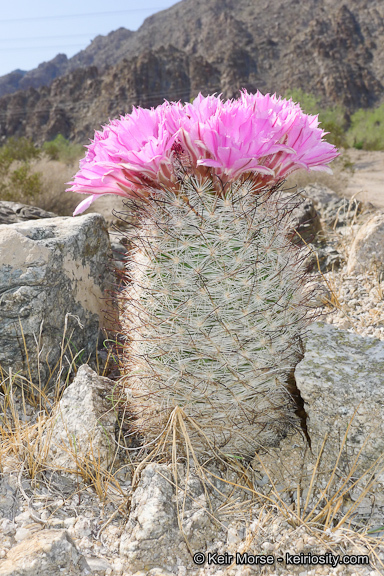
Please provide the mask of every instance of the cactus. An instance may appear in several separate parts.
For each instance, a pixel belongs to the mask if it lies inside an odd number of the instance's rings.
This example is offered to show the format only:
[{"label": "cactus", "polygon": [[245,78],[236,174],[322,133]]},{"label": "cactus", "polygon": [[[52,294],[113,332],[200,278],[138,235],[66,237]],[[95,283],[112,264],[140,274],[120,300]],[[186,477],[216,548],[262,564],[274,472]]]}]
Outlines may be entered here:
[{"label": "cactus", "polygon": [[269,192],[255,194],[252,180],[235,182],[217,195],[211,178],[201,179],[186,174],[180,183],[178,193],[165,189],[162,196],[140,202],[127,201],[130,212],[135,212],[140,223],[128,235],[133,248],[129,255],[126,287],[122,310],[123,332],[128,341],[125,351],[125,382],[130,389],[136,427],[148,443],[158,437],[165,428],[175,407],[182,408],[189,436],[197,453],[207,451],[207,445],[190,422],[196,422],[211,447],[224,453],[249,458],[259,447],[274,444],[286,434],[294,420],[294,405],[286,387],[287,379],[301,355],[300,336],[315,311],[311,302],[312,290],[307,289],[302,250],[293,246],[289,239],[289,213],[277,207],[277,200]]},{"label": "cactus", "polygon": [[192,105],[166,104],[150,111],[137,110],[119,121],[114,121],[95,137],[72,187],[77,192],[91,192],[92,196],[81,203],[77,213],[86,208],[98,194],[111,192],[127,197],[127,209],[136,216],[137,225],[127,234],[132,248],[128,256],[126,288],[121,299],[121,325],[126,339],[123,380],[129,390],[135,430],[140,432],[146,444],[155,444],[176,413],[195,453],[201,456],[209,449],[249,459],[260,447],[273,444],[286,435],[294,420],[294,403],[287,389],[288,379],[301,355],[300,336],[316,312],[312,302],[315,289],[307,278],[302,250],[291,243],[289,215],[279,198],[278,185],[287,173],[300,167],[328,170],[327,164],[338,152],[323,140],[316,118],[304,115],[298,106],[283,100],[244,93],[239,102],[199,97]]}]

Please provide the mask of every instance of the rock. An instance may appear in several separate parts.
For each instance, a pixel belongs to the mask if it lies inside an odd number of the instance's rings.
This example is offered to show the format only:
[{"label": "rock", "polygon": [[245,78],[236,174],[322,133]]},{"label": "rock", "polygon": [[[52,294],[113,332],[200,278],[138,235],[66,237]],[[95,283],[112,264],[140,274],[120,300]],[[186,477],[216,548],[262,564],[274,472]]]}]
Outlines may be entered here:
[{"label": "rock", "polygon": [[348,260],[347,269],[348,273],[360,274],[371,270],[376,267],[378,272],[384,272],[384,213],[379,212],[362,225],[357,234],[351,248]]},{"label": "rock", "polygon": [[327,205],[322,206],[320,209],[321,220],[326,223],[328,227],[334,229],[350,225],[354,217],[362,212],[363,206],[362,202],[355,199],[353,200],[345,198],[341,198],[330,201]]},{"label": "rock", "polygon": [[12,477],[8,474],[0,474],[0,518],[5,518],[13,520],[18,513],[19,509],[19,501],[18,490],[16,486],[12,486]]},{"label": "rock", "polygon": [[0,576],[61,576],[64,574],[70,576],[79,576],[83,574],[87,564],[78,551],[74,543],[65,530],[41,530],[18,544],[9,551],[6,559],[0,563]]},{"label": "rock", "polygon": [[[179,499],[179,512],[176,507],[175,497],[174,478],[169,466],[151,463],[143,470],[139,484],[133,495],[131,505],[131,511],[127,525],[121,537],[120,550],[120,555],[125,558],[126,565],[132,573],[136,571],[157,569],[173,572],[177,566],[192,562],[186,544],[186,540],[193,551],[206,550],[208,542],[218,536],[219,532],[212,522],[212,514],[208,512],[209,506],[204,489],[199,479],[190,472],[185,493],[183,489]],[[182,526],[184,537],[179,528],[179,521]],[[214,498],[210,498],[210,503],[214,503]]]},{"label": "rock", "polygon": [[305,186],[306,187],[299,190],[299,191],[303,196],[312,200],[316,208],[323,208],[328,204],[340,200],[340,197],[332,190],[326,186],[321,184],[315,183],[317,184],[309,184]]},{"label": "rock", "polygon": [[87,566],[90,571],[94,573],[95,572],[104,574],[106,570],[112,570],[112,565],[106,560],[102,558],[96,557],[90,557],[86,556],[85,559]]},{"label": "rock", "polygon": [[69,217],[31,221],[0,226],[0,364],[4,370],[12,369],[43,387],[52,382],[56,367],[59,363],[62,341],[68,357],[82,350],[86,356],[94,352],[99,330],[105,325],[103,309],[106,305],[103,299],[110,277],[108,270],[108,258],[110,254],[109,236],[103,218],[95,213],[75,218]]},{"label": "rock", "polygon": [[[335,192],[326,186],[319,184],[310,184],[299,191],[302,195],[312,200],[320,216],[321,221],[325,223],[330,228],[337,228],[350,224],[355,214],[357,215],[361,213],[363,209],[363,203],[355,199],[346,198],[338,196]],[[364,205],[365,211],[368,207]]]},{"label": "rock", "polygon": [[293,194],[282,191],[281,194],[281,205],[286,209],[291,211],[290,219],[292,228],[295,232],[293,239],[294,244],[300,244],[312,242],[321,228],[321,222],[312,200],[308,198],[303,198],[296,194]]},{"label": "rock", "polygon": [[58,216],[56,214],[46,211],[38,207],[27,205],[25,204],[7,201],[0,201],[0,224],[12,224],[18,222],[22,222],[30,220],[34,220],[44,218],[53,218]]},{"label": "rock", "polygon": [[53,415],[54,426],[48,433],[50,437],[50,446],[47,461],[50,467],[76,471],[76,461],[81,467],[96,466],[106,470],[113,458],[115,450],[115,435],[116,415],[110,400],[108,399],[112,392],[115,383],[107,378],[99,376],[86,364],[79,368],[73,383],[65,391]]},{"label": "rock", "polygon": [[341,253],[330,244],[323,242],[321,243],[311,245],[311,252],[308,257],[308,269],[314,272],[318,272],[319,266],[322,273],[329,271],[338,270],[345,261]]},{"label": "rock", "polygon": [[347,458],[350,466],[362,448],[355,474],[364,472],[372,463],[384,453],[384,439],[382,432],[384,425],[384,342],[343,331],[326,324],[316,323],[309,329],[305,344],[306,350],[303,360],[296,366],[295,373],[296,382],[304,402],[304,407],[307,414],[307,429],[312,442],[312,451],[317,454],[324,438],[328,433],[327,459],[335,464],[347,427],[350,426],[343,456],[339,463],[339,467]]},{"label": "rock", "polygon": [[[172,558],[169,549],[172,543],[180,543],[180,536],[178,532],[177,515],[176,507],[173,501],[173,490],[171,473],[165,465],[149,464],[142,472],[140,483],[132,497],[131,512],[126,528],[121,538],[120,549],[120,554],[125,557],[132,572],[143,569],[147,570],[157,567],[164,567],[171,569],[175,565],[176,557]],[[184,555],[187,550],[182,550],[179,554]],[[152,545],[156,540],[156,547]]]}]

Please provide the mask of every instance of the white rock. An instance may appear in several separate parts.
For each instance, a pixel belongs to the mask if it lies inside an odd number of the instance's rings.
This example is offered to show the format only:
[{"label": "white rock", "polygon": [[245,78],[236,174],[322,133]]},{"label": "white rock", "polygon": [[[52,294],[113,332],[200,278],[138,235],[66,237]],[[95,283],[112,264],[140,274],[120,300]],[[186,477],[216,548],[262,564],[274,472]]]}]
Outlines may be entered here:
[{"label": "white rock", "polygon": [[112,405],[108,399],[114,383],[107,378],[99,376],[88,365],[83,365],[79,369],[73,382],[65,391],[53,416],[53,427],[50,442],[50,451],[48,455],[49,466],[66,470],[76,470],[76,457],[80,465],[85,459],[88,464],[106,469],[112,461],[115,449],[115,442],[114,437],[116,420],[116,416]]},{"label": "white rock", "polygon": [[84,565],[81,565],[81,559],[85,562],[79,553],[74,543],[64,530],[43,530],[36,533],[32,536],[24,540],[15,546],[8,552],[7,559],[2,562],[0,566],[0,576],[60,576],[67,574],[73,576],[81,576]]},{"label": "white rock", "polygon": [[[0,226],[0,363],[5,371],[10,367],[28,378],[30,370],[33,382],[44,386],[47,382],[51,371],[59,360],[65,326],[67,322],[66,337],[75,352],[84,349],[86,356],[94,352],[99,328],[103,327],[105,302],[103,298],[110,276],[108,270],[110,250],[109,237],[105,221],[100,215],[90,214],[82,217],[48,218]],[[27,363],[21,329],[29,356],[29,363]]]},{"label": "white rock", "polygon": [[304,358],[297,366],[295,372],[296,382],[305,403],[305,407],[308,417],[307,422],[308,432],[312,442],[312,449],[316,452],[327,433],[329,438],[327,451],[335,461],[345,433],[349,424],[351,424],[347,439],[346,447],[351,464],[366,440],[357,469],[361,471],[384,453],[384,437],[382,433],[384,426],[384,342],[368,337],[364,337],[341,330],[326,324],[316,323],[309,329],[305,344],[306,349]]},{"label": "white rock", "polygon": [[17,529],[14,537],[16,541],[16,542],[20,542],[31,536],[31,531],[24,527],[21,527]]},{"label": "white rock", "polygon": [[102,558],[85,556],[85,559],[89,568],[91,572],[103,572],[107,570],[111,570],[112,569],[112,565],[106,560]]},{"label": "white rock", "polygon": [[74,527],[74,533],[77,538],[81,538],[89,536],[91,533],[91,523],[89,519],[82,516],[79,516]]},{"label": "white rock", "polygon": [[[126,567],[133,572],[152,569],[161,569],[165,575],[167,570],[173,572],[177,570],[179,556],[187,563],[190,557],[184,538],[179,528],[179,520],[182,524],[184,533],[191,547],[196,551],[205,550],[209,541],[218,533],[211,523],[211,517],[205,508],[196,509],[192,507],[192,502],[199,498],[204,489],[199,482],[191,473],[187,486],[187,496],[184,503],[184,513],[179,512],[179,519],[174,497],[174,479],[169,466],[150,463],[142,472],[140,482],[132,497],[130,516],[126,527],[121,537],[120,548],[120,555],[126,559]],[[182,506],[183,494],[181,498],[180,506]]]},{"label": "white rock", "polygon": [[362,225],[357,234],[351,248],[347,266],[347,273],[353,273],[360,274],[371,270],[376,266],[379,272],[384,270],[384,213],[377,213],[370,219],[366,223]]}]

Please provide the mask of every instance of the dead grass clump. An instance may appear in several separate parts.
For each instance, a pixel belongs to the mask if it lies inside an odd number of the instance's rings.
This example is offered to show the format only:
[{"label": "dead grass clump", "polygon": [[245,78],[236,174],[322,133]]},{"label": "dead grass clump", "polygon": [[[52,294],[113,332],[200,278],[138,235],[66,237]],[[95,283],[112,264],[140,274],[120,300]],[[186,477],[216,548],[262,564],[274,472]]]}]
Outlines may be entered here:
[{"label": "dead grass clump", "polygon": [[[24,474],[32,480],[37,480],[50,470],[63,475],[71,474],[76,477],[79,491],[91,487],[96,494],[100,502],[112,501],[120,506],[125,496],[117,478],[123,467],[130,466],[129,462],[121,463],[118,453],[118,443],[116,444],[113,465],[107,470],[101,464],[96,450],[92,449],[92,437],[89,452],[83,455],[79,454],[75,439],[68,432],[68,443],[65,449],[73,466],[67,469],[55,467],[48,455],[51,449],[53,427],[63,392],[68,385],[82,362],[79,360],[81,353],[73,354],[65,335],[63,335],[59,370],[55,371],[55,379],[46,386],[33,382],[31,378],[0,367],[0,473],[16,474],[20,481]],[[108,373],[110,362],[113,362],[112,352],[108,351],[107,358],[99,359],[96,352],[96,365],[102,377]],[[66,380],[62,381],[63,372],[62,367],[69,361],[72,369],[67,372]],[[111,396],[111,410],[119,410],[114,404],[118,405],[119,399]],[[34,352],[26,350],[26,359]]]}]

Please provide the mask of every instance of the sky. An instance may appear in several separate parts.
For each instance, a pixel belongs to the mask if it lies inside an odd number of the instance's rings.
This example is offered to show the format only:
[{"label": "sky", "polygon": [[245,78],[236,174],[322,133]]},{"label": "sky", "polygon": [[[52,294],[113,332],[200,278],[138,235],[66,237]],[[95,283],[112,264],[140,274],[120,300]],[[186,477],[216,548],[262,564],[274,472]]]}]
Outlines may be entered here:
[{"label": "sky", "polygon": [[176,4],[178,0],[117,0],[107,3],[103,0],[66,0],[62,3],[49,0],[2,0],[0,16],[0,76],[17,69],[29,71],[43,62],[51,60],[59,53],[63,53],[70,57],[86,47],[98,35],[104,35],[121,27],[136,31],[148,16]]}]

